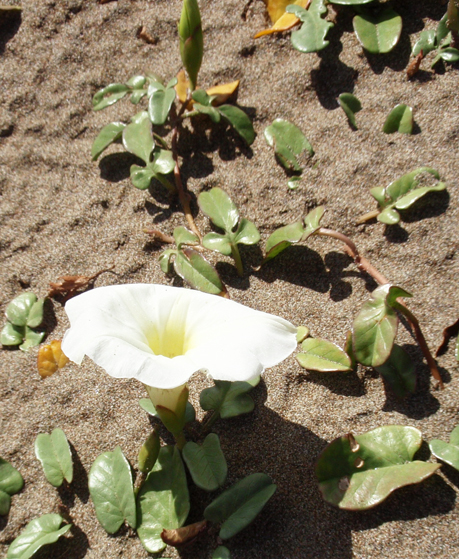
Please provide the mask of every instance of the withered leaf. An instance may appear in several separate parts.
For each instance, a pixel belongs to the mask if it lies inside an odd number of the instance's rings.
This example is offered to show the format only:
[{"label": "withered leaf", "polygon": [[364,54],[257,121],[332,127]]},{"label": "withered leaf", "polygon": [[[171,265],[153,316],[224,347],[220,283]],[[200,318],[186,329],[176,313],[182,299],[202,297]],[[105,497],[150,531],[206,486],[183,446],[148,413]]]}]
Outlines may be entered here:
[{"label": "withered leaf", "polygon": [[59,294],[64,294],[66,300],[76,294],[77,291],[85,288],[93,281],[103,273],[110,271],[115,267],[113,266],[109,268],[102,270],[91,276],[74,275],[62,276],[59,277],[56,282],[49,282],[50,290],[47,297],[51,298]]},{"label": "withered leaf", "polygon": [[155,45],[158,41],[158,39],[149,34],[145,26],[140,26],[137,32],[137,38],[141,39],[145,42],[149,44]]},{"label": "withered leaf", "polygon": [[167,544],[176,547],[184,546],[190,544],[202,534],[206,532],[208,527],[208,520],[204,520],[199,522],[176,529],[168,530],[164,529],[161,534],[162,540]]},{"label": "withered leaf", "polygon": [[299,23],[299,19],[293,14],[284,12],[286,7],[291,4],[297,5],[305,9],[308,9],[311,0],[297,0],[293,2],[290,0],[285,1],[283,0],[268,0],[267,2],[268,12],[273,23],[271,28],[258,32],[254,37],[255,39],[272,33],[281,32],[289,30]]},{"label": "withered leaf", "polygon": [[408,66],[406,71],[408,80],[409,79],[411,79],[419,70],[422,59],[424,58],[424,57],[422,49],[419,53]]},{"label": "withered leaf", "polygon": [[222,104],[235,97],[240,81],[238,80],[232,82],[212,87],[206,91],[207,95],[211,96],[215,96],[212,102],[212,106],[218,106]]},{"label": "withered leaf", "polygon": [[63,368],[68,363],[69,359],[63,352],[61,348],[61,340],[53,340],[48,344],[43,346],[39,349],[37,361],[38,372],[43,379],[54,374],[59,369]]},{"label": "withered leaf", "polygon": [[444,329],[443,334],[443,340],[439,347],[437,348],[436,353],[436,357],[442,355],[446,352],[450,338],[454,337],[459,335],[459,318],[455,323],[451,325]]}]

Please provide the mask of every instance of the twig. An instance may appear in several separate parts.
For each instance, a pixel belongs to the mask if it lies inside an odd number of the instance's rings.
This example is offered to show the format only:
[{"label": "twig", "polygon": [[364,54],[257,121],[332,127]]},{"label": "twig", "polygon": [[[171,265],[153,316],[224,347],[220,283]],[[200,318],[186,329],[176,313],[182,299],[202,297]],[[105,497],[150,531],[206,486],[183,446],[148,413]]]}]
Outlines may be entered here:
[{"label": "twig", "polygon": [[367,213],[360,217],[356,222],[357,225],[359,225],[376,218],[380,213],[381,213],[379,209],[378,209]]}]

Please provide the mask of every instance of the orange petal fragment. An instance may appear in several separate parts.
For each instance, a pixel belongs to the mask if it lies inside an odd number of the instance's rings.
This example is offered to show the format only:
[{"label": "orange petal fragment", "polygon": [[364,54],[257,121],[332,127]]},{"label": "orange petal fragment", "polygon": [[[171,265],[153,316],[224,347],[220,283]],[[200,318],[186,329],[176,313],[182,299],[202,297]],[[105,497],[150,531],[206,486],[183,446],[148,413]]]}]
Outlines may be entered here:
[{"label": "orange petal fragment", "polygon": [[[271,28],[258,32],[254,37],[255,39],[265,35],[289,30],[299,23],[300,20],[293,14],[284,12],[287,5],[293,4],[290,0],[285,6],[283,12],[277,20],[275,20],[273,25]],[[297,0],[294,4],[307,9],[309,6],[310,0]]]},{"label": "orange petal fragment", "polygon": [[69,359],[61,350],[61,341],[57,340],[53,340],[51,343],[41,347],[39,350],[37,362],[38,371],[41,377],[44,378],[51,376],[59,369],[63,368],[68,363]]},{"label": "orange petal fragment", "polygon": [[212,101],[212,105],[216,106],[220,105],[224,103],[234,95],[237,91],[240,82],[241,81],[237,80],[232,82],[212,87],[205,92],[210,96],[216,96],[214,100]]}]

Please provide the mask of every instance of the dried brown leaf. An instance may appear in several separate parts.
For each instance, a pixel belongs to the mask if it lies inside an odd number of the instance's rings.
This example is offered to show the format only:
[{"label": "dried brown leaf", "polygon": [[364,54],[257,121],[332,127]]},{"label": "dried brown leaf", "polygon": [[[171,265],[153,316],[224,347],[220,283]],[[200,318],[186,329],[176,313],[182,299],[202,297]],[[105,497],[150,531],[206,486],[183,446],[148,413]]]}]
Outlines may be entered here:
[{"label": "dried brown leaf", "polygon": [[436,353],[436,357],[440,356],[446,352],[449,341],[451,337],[455,337],[459,335],[459,318],[455,323],[451,325],[444,329],[443,334],[443,340],[439,347],[437,348]]},{"label": "dried brown leaf", "polygon": [[137,38],[141,39],[145,42],[153,45],[157,44],[158,40],[156,37],[154,37],[148,33],[145,26],[140,26],[137,32]]},{"label": "dried brown leaf", "polygon": [[255,39],[265,35],[271,34],[273,33],[286,31],[292,28],[299,23],[299,19],[293,14],[285,12],[285,8],[290,4],[294,4],[304,8],[308,9],[311,0],[297,0],[293,2],[289,0],[285,2],[282,0],[268,0],[267,7],[268,5],[268,12],[273,23],[271,28],[258,32],[254,37]]},{"label": "dried brown leaf", "polygon": [[208,525],[208,521],[204,520],[181,528],[168,530],[164,529],[161,534],[162,540],[167,544],[175,547],[179,547],[191,544],[193,542],[201,535],[207,531]]},{"label": "dried brown leaf", "polygon": [[59,294],[65,294],[67,299],[71,297],[79,290],[85,288],[101,274],[112,270],[114,266],[110,267],[110,268],[102,270],[91,276],[68,275],[59,277],[56,282],[49,282],[50,290],[47,297],[51,298]]},{"label": "dried brown leaf", "polygon": [[57,340],[54,340],[48,344],[41,347],[38,352],[37,365],[38,371],[41,377],[44,378],[51,376],[59,369],[63,368],[67,364],[69,360],[63,352],[61,348],[61,341]]},{"label": "dried brown leaf", "polygon": [[424,58],[423,52],[422,49],[416,57],[409,65],[406,71],[408,80],[409,79],[411,79],[419,70],[422,59]]}]

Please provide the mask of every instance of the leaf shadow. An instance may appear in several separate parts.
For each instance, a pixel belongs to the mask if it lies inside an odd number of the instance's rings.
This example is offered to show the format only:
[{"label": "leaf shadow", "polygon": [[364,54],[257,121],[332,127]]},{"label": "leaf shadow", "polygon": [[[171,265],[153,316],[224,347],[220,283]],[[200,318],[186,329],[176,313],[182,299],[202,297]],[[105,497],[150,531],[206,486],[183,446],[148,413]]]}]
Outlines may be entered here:
[{"label": "leaf shadow", "polygon": [[0,55],[4,53],[7,42],[12,39],[19,29],[22,22],[22,16],[21,11],[12,10],[2,14],[0,21]]},{"label": "leaf shadow", "polygon": [[441,465],[441,471],[446,478],[459,490],[459,471],[455,468],[445,463],[440,460],[438,460]]},{"label": "leaf shadow", "polygon": [[446,211],[449,206],[450,200],[450,195],[446,189],[445,190],[436,192],[430,192],[419,200],[409,208],[401,212],[402,220],[407,223],[415,222],[440,216]]},{"label": "leaf shadow", "polygon": [[313,371],[308,371],[304,370],[304,374],[299,376],[295,383],[299,384],[306,382],[313,382],[311,383],[322,385],[335,394],[353,397],[360,397],[366,395],[365,383],[363,381],[356,372],[330,372],[324,373]]},{"label": "leaf shadow", "polygon": [[[89,500],[88,477],[87,473],[73,444],[69,440],[69,445],[71,450],[73,463],[74,473],[74,478],[70,487],[79,498],[82,502],[86,504]],[[71,505],[73,507],[73,501]],[[63,499],[63,503],[66,504],[64,501]]]},{"label": "leaf shadow", "polygon": [[43,310],[44,311],[43,316],[43,321],[41,326],[44,326],[46,331],[46,338],[48,338],[52,332],[53,332],[57,325],[57,320],[52,301],[46,297]]}]

